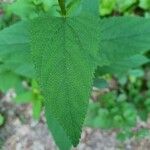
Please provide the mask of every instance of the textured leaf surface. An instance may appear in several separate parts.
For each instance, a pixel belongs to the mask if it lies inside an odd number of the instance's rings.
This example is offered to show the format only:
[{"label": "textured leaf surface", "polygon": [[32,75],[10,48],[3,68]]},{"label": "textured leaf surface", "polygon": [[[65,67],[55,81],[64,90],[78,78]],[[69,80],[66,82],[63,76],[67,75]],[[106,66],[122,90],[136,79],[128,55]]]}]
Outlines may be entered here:
[{"label": "textured leaf surface", "polygon": [[72,146],[72,144],[70,140],[66,134],[63,128],[54,116],[51,116],[53,115],[49,112],[50,113],[46,113],[47,123],[50,130],[54,138],[56,143],[57,143],[57,146],[59,146],[60,150],[70,150]]},{"label": "textured leaf surface", "polygon": [[106,19],[101,20],[100,24],[101,36],[101,43],[100,41],[101,52],[99,58],[101,59],[98,65],[102,65],[108,63],[113,63],[119,60],[121,61],[122,59],[127,58],[134,55],[144,53],[142,52],[146,51],[150,49],[150,32],[149,28],[150,24],[150,19],[146,19],[138,17],[116,17],[112,18]]},{"label": "textured leaf surface", "polygon": [[[83,15],[82,17],[66,18],[51,18],[47,17],[43,18],[38,18],[32,21],[31,28],[31,43],[33,58],[35,65],[39,81],[45,97],[45,105],[47,120],[50,113],[54,117],[63,128],[74,146],[78,144],[80,136],[82,125],[86,114],[90,90],[91,89],[93,73],[96,67],[95,63],[93,59],[97,53],[98,49],[98,45],[97,22],[93,17]],[[48,124],[52,124],[49,121]]]}]

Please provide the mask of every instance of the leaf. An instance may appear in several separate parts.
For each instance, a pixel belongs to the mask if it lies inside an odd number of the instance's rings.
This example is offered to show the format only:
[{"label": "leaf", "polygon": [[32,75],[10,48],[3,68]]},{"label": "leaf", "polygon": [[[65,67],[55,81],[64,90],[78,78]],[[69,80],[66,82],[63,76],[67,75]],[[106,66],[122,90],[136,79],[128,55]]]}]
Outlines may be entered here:
[{"label": "leaf", "polygon": [[122,61],[114,62],[114,64],[107,66],[99,67],[99,69],[98,69],[100,74],[106,74],[108,73],[113,74],[122,75],[126,73],[130,70],[134,68],[136,68],[145,64],[149,62],[150,62],[150,60],[144,56],[140,55],[136,55],[131,57],[130,57],[123,60]]},{"label": "leaf", "polygon": [[30,0],[18,0],[10,4],[7,4],[6,8],[5,8],[7,13],[12,13],[19,16],[23,19],[31,18],[33,16],[37,16],[36,12],[36,8]]},{"label": "leaf", "polygon": [[101,16],[105,16],[111,14],[113,11],[115,7],[116,1],[117,0],[108,0],[110,1],[106,0],[101,0],[100,3],[100,14]]},{"label": "leaf", "polygon": [[2,126],[4,122],[4,118],[0,113],[0,126]]},{"label": "leaf", "polygon": [[13,73],[8,71],[3,71],[5,72],[0,73],[0,89],[2,92],[6,92],[8,89],[12,88],[16,88],[17,91],[21,91],[22,89],[21,80],[22,79]]},{"label": "leaf", "polygon": [[[31,26],[31,46],[33,58],[34,61],[38,79],[41,86],[42,91],[45,98],[45,109],[47,120],[50,113],[63,128],[69,138],[74,146],[78,144],[81,132],[82,125],[87,111],[88,102],[92,81],[93,74],[96,67],[94,59],[97,53],[98,49],[98,35],[97,30],[98,20],[94,17],[83,15],[84,16],[69,18],[50,18],[52,17],[38,18],[33,20]],[[49,121],[48,124],[52,124]]]},{"label": "leaf", "polygon": [[120,12],[124,12],[130,8],[131,8],[131,6],[135,5],[136,2],[137,4],[137,0],[123,0],[125,1],[120,0],[116,0],[116,6],[118,11]]},{"label": "leaf", "polygon": [[42,108],[42,99],[38,98],[40,99],[36,99],[32,101],[33,105],[32,103],[33,113],[33,118],[37,120],[41,117],[40,116]]},{"label": "leaf", "polygon": [[100,60],[99,65],[101,66],[105,64],[112,64],[123,59],[130,57],[134,55],[141,54],[146,51],[150,49],[150,32],[149,28],[150,24],[150,19],[148,19],[137,17],[112,17],[114,18],[104,19],[100,21],[100,27],[101,39],[100,46],[101,50],[99,56]]},{"label": "leaf", "polygon": [[132,69],[134,70],[130,70],[128,73],[128,74],[130,78],[143,78],[145,74],[144,70],[140,69]]},{"label": "leaf", "polygon": [[82,0],[82,7],[83,5],[82,11],[93,15],[97,15],[98,17],[99,13],[99,0],[91,0],[93,1],[89,0]]},{"label": "leaf", "polygon": [[27,23],[23,21],[21,22],[16,24],[4,29],[4,30],[1,31],[0,36],[0,56],[7,55],[13,55],[13,57],[16,56],[17,53],[22,54],[22,53],[24,54],[19,56],[22,58],[23,58],[27,55],[30,50],[29,39],[27,27]]},{"label": "leaf", "polygon": [[3,64],[7,69],[23,76],[32,77],[34,76],[33,65],[31,62],[32,62],[30,58],[30,48],[28,30],[28,23],[24,21],[22,22],[16,23],[16,24],[4,29],[0,33],[0,58],[3,63]]},{"label": "leaf", "polygon": [[109,86],[107,82],[107,81],[102,78],[95,78],[93,85],[95,87],[99,89],[102,89],[110,87]]},{"label": "leaf", "polygon": [[46,113],[45,116],[46,114],[47,123],[50,130],[55,140],[55,141],[61,150],[70,150],[72,145],[71,141],[69,139],[64,130],[60,124],[51,113]]},{"label": "leaf", "polygon": [[140,0],[139,7],[143,9],[148,10],[150,9],[150,1],[148,0]]},{"label": "leaf", "polygon": [[73,16],[79,14],[80,11],[81,13],[81,0],[75,0],[77,1],[72,0],[68,0],[67,2],[66,0],[66,4],[67,16]]},{"label": "leaf", "polygon": [[31,91],[25,92],[24,90],[24,92],[18,95],[17,96],[14,100],[17,104],[22,104],[31,103],[32,99],[32,92]]},{"label": "leaf", "polygon": [[4,66],[6,66],[4,67],[18,75],[25,77],[30,78],[30,79],[35,77],[34,71],[34,67],[32,63],[31,64],[29,60],[29,63],[26,59],[26,62],[22,61],[22,63],[20,59],[20,62],[16,62],[13,60],[11,61],[7,60],[9,61],[5,61],[3,65]]}]

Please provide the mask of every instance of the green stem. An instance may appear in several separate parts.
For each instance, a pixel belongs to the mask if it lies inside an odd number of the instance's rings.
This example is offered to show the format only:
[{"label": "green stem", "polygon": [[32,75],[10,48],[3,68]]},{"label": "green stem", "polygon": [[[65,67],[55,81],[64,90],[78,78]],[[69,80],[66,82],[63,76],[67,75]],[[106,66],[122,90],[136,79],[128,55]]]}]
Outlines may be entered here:
[{"label": "green stem", "polygon": [[66,11],[65,4],[65,0],[58,0],[60,8],[61,8],[62,15],[65,16],[66,16]]}]

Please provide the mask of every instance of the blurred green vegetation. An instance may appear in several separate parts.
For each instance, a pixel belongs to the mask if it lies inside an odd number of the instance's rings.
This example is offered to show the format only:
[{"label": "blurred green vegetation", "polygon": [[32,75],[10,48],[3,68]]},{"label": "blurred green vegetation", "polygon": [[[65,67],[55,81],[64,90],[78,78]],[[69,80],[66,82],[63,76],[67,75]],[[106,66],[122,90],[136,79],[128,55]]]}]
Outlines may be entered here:
[{"label": "blurred green vegetation", "polygon": [[150,13],[150,0],[99,0],[101,1],[100,4],[100,14],[101,16],[112,15],[141,15],[147,17],[149,17]]},{"label": "blurred green vegetation", "polygon": [[[145,74],[143,70],[144,69],[136,69],[128,72],[128,74],[124,76],[118,76],[117,80],[118,84],[118,88],[106,94],[101,95],[96,103],[91,102],[90,106],[89,104],[89,109],[88,116],[86,120],[86,126],[95,127],[93,128],[110,129],[116,129],[119,131],[118,134],[118,138],[121,140],[125,140],[132,137],[137,137],[135,138],[143,137],[143,134],[149,136],[149,129],[147,128],[141,127],[135,130],[134,130],[138,125],[138,120],[145,121],[145,122],[149,119],[150,107],[150,76],[149,78],[145,78]],[[109,80],[113,80],[113,76],[109,76]]]},{"label": "blurred green vegetation", "polygon": [[2,114],[0,114],[0,126],[2,126],[4,122],[4,118]]}]

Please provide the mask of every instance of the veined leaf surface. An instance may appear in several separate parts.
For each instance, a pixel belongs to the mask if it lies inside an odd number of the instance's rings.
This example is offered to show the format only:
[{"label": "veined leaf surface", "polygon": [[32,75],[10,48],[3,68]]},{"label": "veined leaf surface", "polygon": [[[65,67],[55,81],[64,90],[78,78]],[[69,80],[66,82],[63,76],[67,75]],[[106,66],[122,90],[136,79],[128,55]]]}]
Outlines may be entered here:
[{"label": "veined leaf surface", "polygon": [[[38,79],[45,98],[45,108],[47,121],[50,113],[54,117],[63,128],[69,138],[74,146],[78,144],[81,132],[82,126],[87,110],[89,96],[92,83],[93,74],[96,68],[96,64],[94,60],[97,54],[98,50],[98,34],[97,29],[98,21],[95,17],[87,15],[77,16],[79,17],[67,18],[50,18],[52,17],[38,18],[33,20],[31,26],[31,46],[33,58],[34,61]],[[48,124],[52,124],[49,121]]]}]

